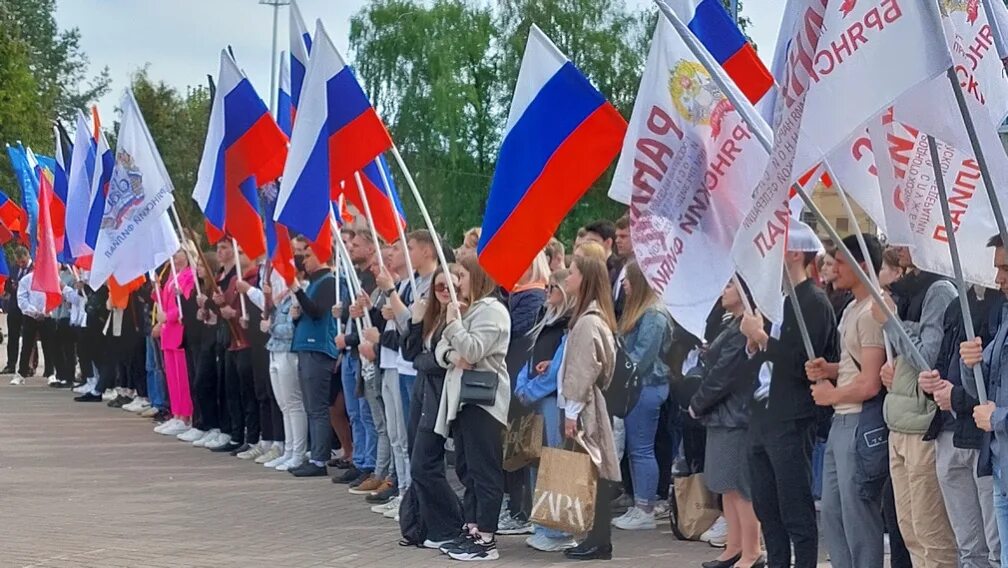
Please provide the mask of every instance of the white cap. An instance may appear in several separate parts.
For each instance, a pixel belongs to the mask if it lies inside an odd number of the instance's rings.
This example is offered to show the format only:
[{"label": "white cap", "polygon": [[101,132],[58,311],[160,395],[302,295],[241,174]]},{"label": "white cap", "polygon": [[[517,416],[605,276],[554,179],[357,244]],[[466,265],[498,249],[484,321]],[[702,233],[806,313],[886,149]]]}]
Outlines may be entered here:
[{"label": "white cap", "polygon": [[822,252],[824,248],[819,238],[810,226],[791,217],[789,227],[787,249],[788,252]]}]

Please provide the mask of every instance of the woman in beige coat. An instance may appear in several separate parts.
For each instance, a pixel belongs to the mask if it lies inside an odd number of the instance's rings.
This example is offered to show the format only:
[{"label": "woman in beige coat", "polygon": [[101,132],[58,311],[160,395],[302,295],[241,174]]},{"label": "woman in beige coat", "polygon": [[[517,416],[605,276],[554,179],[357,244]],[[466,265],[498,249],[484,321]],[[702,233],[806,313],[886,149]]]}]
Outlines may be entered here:
[{"label": "woman in beige coat", "polygon": [[614,332],[616,324],[607,269],[604,262],[595,257],[575,257],[565,284],[568,294],[577,298],[572,317],[559,382],[558,403],[565,413],[565,434],[588,452],[598,471],[594,524],[586,539],[578,546],[564,552],[568,558],[579,560],[612,559],[611,530],[611,497],[613,485],[621,480],[610,418],[602,392],[608,388],[613,375],[615,363],[615,345]]},{"label": "woman in beige coat", "polygon": [[[505,360],[510,338],[510,317],[507,309],[495,295],[497,286],[474,257],[461,260],[460,295],[469,298],[469,305],[462,316],[457,305],[449,305],[446,314],[447,324],[435,352],[438,363],[447,370],[434,430],[438,434],[446,437],[450,431],[454,440],[456,456],[456,470],[465,488],[463,507],[465,527],[459,539],[438,549],[453,559],[467,561],[493,560],[499,557],[494,536],[497,528],[504,487],[502,434],[507,422],[511,391]],[[462,381],[464,372],[471,369],[496,374],[497,386],[493,404],[473,404],[462,400]]]}]

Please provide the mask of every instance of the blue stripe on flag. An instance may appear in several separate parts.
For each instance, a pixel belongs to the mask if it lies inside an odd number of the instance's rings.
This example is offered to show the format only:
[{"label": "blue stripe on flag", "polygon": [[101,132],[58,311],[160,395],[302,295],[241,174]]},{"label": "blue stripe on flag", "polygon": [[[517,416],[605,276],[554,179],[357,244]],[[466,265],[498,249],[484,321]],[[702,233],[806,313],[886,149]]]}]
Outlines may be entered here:
[{"label": "blue stripe on flag", "polygon": [[370,103],[349,66],[347,66],[327,82],[328,112],[326,126],[329,134],[334,134],[350,123],[370,108]]},{"label": "blue stripe on flag", "polygon": [[723,64],[733,55],[745,46],[746,39],[719,0],[703,0],[697,5],[694,17],[688,24],[689,29],[694,33],[719,64]]},{"label": "blue stripe on flag", "polygon": [[329,179],[329,160],[328,135],[323,129],[315,143],[301,172],[294,184],[277,220],[293,231],[304,235],[311,239],[315,239],[329,215],[329,188],[324,181]]}]

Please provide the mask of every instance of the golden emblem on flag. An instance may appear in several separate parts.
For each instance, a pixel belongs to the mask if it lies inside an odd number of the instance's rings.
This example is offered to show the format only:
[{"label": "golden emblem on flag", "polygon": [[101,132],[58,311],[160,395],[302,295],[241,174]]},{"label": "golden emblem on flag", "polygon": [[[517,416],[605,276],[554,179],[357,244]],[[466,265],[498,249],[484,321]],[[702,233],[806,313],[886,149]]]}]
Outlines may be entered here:
[{"label": "golden emblem on flag", "polygon": [[116,156],[116,163],[109,184],[101,227],[104,231],[108,229],[118,230],[122,224],[124,219],[135,206],[143,202],[144,196],[143,175],[130,154],[124,151],[119,151]]},{"label": "golden emblem on flag", "polygon": [[732,107],[705,67],[701,63],[681,59],[670,72],[668,86],[674,107],[680,116],[694,125],[710,126],[712,130],[712,137],[716,138],[719,134],[724,116]]}]

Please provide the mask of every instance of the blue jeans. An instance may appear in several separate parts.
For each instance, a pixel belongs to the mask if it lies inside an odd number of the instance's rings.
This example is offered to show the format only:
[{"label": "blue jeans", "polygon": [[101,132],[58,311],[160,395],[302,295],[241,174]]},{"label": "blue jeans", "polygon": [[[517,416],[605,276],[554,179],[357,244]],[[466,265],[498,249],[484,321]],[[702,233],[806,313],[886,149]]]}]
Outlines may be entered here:
[{"label": "blue jeans", "polygon": [[410,414],[412,391],[417,378],[416,375],[399,374],[399,380],[402,399],[402,408],[404,416],[404,424],[410,424]]},{"label": "blue jeans", "polygon": [[357,380],[361,370],[360,358],[345,352],[341,365],[341,378],[345,403],[351,428],[354,449],[352,460],[355,467],[359,470],[374,471],[376,464],[378,439],[370,407],[365,397],[356,396],[357,386]]},{"label": "blue jeans", "polygon": [[639,506],[653,507],[657,499],[659,470],[655,452],[655,439],[658,427],[661,407],[669,395],[669,385],[643,386],[639,400],[624,420],[626,431],[626,446],[630,464],[636,503]]},{"label": "blue jeans", "polygon": [[165,409],[167,405],[167,398],[165,377],[160,360],[160,348],[157,344],[157,341],[151,337],[146,337],[146,359],[145,364],[147,386],[150,402],[152,407],[160,409]]},{"label": "blue jeans", "polygon": [[[999,536],[1002,543],[1008,542],[1008,508],[1008,491],[1001,470],[1000,464],[994,463],[994,478],[993,501]],[[1008,566],[1008,546],[1002,544],[1001,551],[1001,566]]]}]

